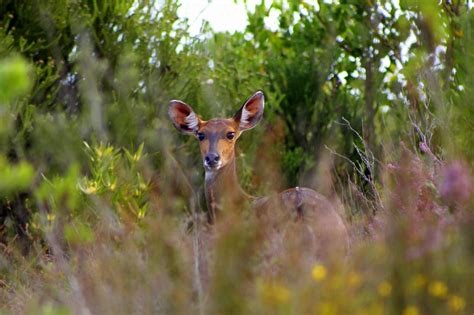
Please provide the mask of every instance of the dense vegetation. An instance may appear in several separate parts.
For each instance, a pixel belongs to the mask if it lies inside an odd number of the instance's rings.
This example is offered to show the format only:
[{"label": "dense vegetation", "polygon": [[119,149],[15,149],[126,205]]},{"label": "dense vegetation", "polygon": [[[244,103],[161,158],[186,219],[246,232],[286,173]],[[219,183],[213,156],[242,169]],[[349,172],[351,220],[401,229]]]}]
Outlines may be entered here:
[{"label": "dense vegetation", "polygon": [[[59,0],[27,1],[1,0],[0,11],[0,313],[39,314],[193,314],[472,314],[474,310],[474,212],[473,184],[474,150],[474,58],[473,11],[465,1],[339,1],[323,2],[294,0],[267,2],[248,9],[248,26],[244,32],[216,33],[205,23],[198,37],[189,35],[189,22],[177,15],[180,1],[126,0]],[[242,186],[256,196],[294,185],[311,187],[343,205],[341,212],[351,232],[351,250],[347,257],[331,262],[315,262],[310,268],[304,265],[305,248],[295,248],[286,255],[271,258],[251,214],[228,208],[209,239],[198,198],[203,175],[196,139],[178,135],[166,115],[169,99],[180,99],[191,105],[205,118],[230,116],[256,89],[266,92],[265,121],[239,139],[238,170]],[[264,22],[271,16],[278,16],[279,26],[273,30]],[[211,264],[199,267],[199,255],[209,255]]]}]

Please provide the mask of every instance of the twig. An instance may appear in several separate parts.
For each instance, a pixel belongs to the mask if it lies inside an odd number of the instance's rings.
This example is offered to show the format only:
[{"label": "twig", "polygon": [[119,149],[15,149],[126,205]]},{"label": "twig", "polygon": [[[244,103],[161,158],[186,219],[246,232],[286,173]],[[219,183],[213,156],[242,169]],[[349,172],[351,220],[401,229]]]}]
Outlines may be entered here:
[{"label": "twig", "polygon": [[189,200],[190,213],[192,217],[193,221],[193,248],[194,256],[193,254],[194,266],[194,280],[195,288],[197,293],[199,314],[202,315],[204,314],[204,293],[202,279],[201,268],[208,268],[204,263],[204,258],[201,249],[202,240],[201,235],[201,229],[202,229],[199,215],[198,211],[196,207],[197,195],[189,179],[183,171],[183,169],[179,163],[167,149],[166,152],[172,163],[176,165],[179,171],[179,175],[183,178],[185,183],[191,191],[191,196]]},{"label": "twig", "polygon": [[72,302],[76,310],[74,314],[90,315],[91,311],[87,305],[86,300],[83,294],[83,289],[80,283],[72,270],[69,265],[65,257],[65,254],[60,245],[58,241],[55,233],[53,227],[47,228],[48,224],[45,218],[47,212],[44,206],[40,203],[38,203],[38,207],[40,210],[42,223],[42,227],[43,226],[47,227],[45,231],[46,240],[48,244],[51,249],[52,254],[59,267],[67,278],[70,287],[72,292],[73,296]]},{"label": "twig", "polygon": [[198,304],[199,314],[202,315],[204,314],[204,298],[202,281],[201,276],[201,261],[202,257],[201,248],[201,229],[199,216],[196,210],[195,201],[192,196],[190,200],[190,205],[193,215],[194,226],[193,233],[194,269],[194,279],[198,300]]}]

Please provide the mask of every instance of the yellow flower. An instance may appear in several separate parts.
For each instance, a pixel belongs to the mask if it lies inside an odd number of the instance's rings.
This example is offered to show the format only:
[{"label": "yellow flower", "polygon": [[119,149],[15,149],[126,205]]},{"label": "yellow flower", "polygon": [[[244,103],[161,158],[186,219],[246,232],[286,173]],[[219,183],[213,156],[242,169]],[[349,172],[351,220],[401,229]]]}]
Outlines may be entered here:
[{"label": "yellow flower", "polygon": [[92,194],[96,193],[98,188],[97,187],[97,183],[93,182],[90,182],[86,187],[82,187],[81,185],[80,189],[86,194]]},{"label": "yellow flower", "polygon": [[139,220],[140,219],[141,219],[145,217],[146,211],[145,209],[139,209],[137,216]]},{"label": "yellow flower", "polygon": [[456,295],[451,295],[449,298],[448,302],[449,308],[453,311],[460,311],[464,309],[466,304],[465,300],[461,297]]},{"label": "yellow flower", "polygon": [[419,315],[420,313],[417,307],[415,306],[409,306],[405,308],[402,314],[405,315]]},{"label": "yellow flower", "polygon": [[258,287],[261,296],[264,302],[268,304],[279,304],[284,303],[288,301],[290,297],[290,292],[285,286],[275,283],[259,283]]},{"label": "yellow flower", "polygon": [[327,270],[326,269],[323,265],[317,264],[313,267],[311,274],[312,274],[312,278],[316,281],[319,281],[324,280],[327,274]]},{"label": "yellow flower", "polygon": [[389,296],[391,294],[392,290],[392,286],[388,281],[384,281],[378,285],[377,290],[380,296],[385,297]]},{"label": "yellow flower", "polygon": [[116,181],[111,182],[113,183],[109,183],[108,188],[112,191],[114,191],[116,187]]},{"label": "yellow flower", "polygon": [[348,282],[349,286],[354,287],[358,287],[361,283],[362,280],[360,276],[357,272],[350,272],[348,278]]},{"label": "yellow flower", "polygon": [[47,216],[47,221],[49,222],[53,222],[55,219],[55,214],[51,213],[48,213]]},{"label": "yellow flower", "polygon": [[132,160],[135,162],[138,162],[140,160],[141,156],[139,154],[135,154],[132,156]]},{"label": "yellow flower", "polygon": [[431,283],[430,283],[428,287],[428,291],[431,295],[435,297],[442,298],[446,296],[448,292],[448,288],[447,287],[443,282],[439,281],[435,281]]},{"label": "yellow flower", "polygon": [[100,147],[96,147],[95,150],[95,152],[98,158],[99,156],[99,158],[102,157],[104,154],[104,149],[101,145]]}]

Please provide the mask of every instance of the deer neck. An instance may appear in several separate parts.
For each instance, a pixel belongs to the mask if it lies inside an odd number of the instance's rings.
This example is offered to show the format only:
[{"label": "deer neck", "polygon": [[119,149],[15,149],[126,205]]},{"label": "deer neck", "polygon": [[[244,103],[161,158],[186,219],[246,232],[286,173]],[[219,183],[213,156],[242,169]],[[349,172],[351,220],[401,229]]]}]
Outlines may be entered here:
[{"label": "deer neck", "polygon": [[243,206],[245,202],[253,200],[254,198],[243,191],[238,181],[235,163],[235,157],[227,165],[216,171],[206,171],[205,176],[205,192],[209,215],[209,222],[213,222],[217,213],[225,208],[232,207],[239,208]]}]

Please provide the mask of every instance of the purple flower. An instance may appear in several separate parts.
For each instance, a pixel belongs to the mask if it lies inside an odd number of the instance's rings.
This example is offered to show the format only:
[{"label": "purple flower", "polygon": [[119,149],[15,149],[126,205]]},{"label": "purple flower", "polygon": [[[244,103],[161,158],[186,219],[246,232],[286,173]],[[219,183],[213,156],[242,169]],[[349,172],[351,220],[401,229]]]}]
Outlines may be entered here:
[{"label": "purple flower", "polygon": [[454,161],[444,167],[442,171],[442,180],[439,191],[442,198],[451,206],[462,207],[466,205],[471,197],[473,190],[472,180],[469,167],[464,162],[458,161]]}]

